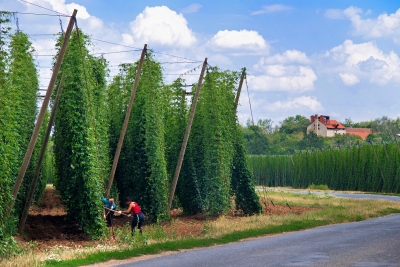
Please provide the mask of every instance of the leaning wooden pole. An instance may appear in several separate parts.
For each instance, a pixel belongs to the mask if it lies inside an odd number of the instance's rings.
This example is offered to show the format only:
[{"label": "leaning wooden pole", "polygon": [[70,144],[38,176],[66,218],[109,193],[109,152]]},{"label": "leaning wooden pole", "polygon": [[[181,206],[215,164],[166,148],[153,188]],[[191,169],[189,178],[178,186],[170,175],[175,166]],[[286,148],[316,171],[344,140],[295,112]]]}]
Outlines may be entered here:
[{"label": "leaning wooden pole", "polygon": [[135,96],[139,82],[141,71],[145,55],[146,55],[147,48],[147,44],[145,44],[141,54],[137,71],[134,83],[131,94],[130,100],[128,106],[128,108],[126,112],[124,122],[121,130],[120,137],[118,142],[117,147],[113,161],[113,164],[110,173],[108,184],[106,189],[105,196],[108,197],[110,193],[118,162],[123,143],[127,128],[132,108]]},{"label": "leaning wooden pole", "polygon": [[168,202],[168,211],[171,209],[173,197],[175,192],[176,187],[182,164],[187,144],[191,129],[198,100],[201,86],[202,86],[202,83],[205,71],[207,64],[207,58],[205,58],[200,75],[198,82],[196,91],[193,100],[190,114],[186,130],[182,144],[179,156],[174,175],[170,190],[170,192]]},{"label": "leaning wooden pole", "polygon": [[235,104],[234,109],[235,113],[236,113],[239,101],[241,91],[244,79],[246,72],[246,68],[244,67],[242,71],[241,79],[240,80],[238,89],[235,101]]},{"label": "leaning wooden pole", "polygon": [[35,171],[30,187],[22,214],[19,222],[18,231],[21,234],[24,230],[30,206],[32,202],[33,197],[37,183],[40,173],[41,167],[46,150],[47,145],[50,135],[54,120],[56,110],[57,110],[62,91],[63,85],[63,76],[58,87],[56,98],[53,104],[53,106],[46,130],[39,156]]},{"label": "leaning wooden pole", "polygon": [[12,192],[13,200],[8,204],[8,208],[7,215],[9,215],[13,206],[27,169],[38,137],[40,130],[40,128],[43,122],[44,118],[56,81],[63,59],[74,24],[76,19],[77,10],[75,8],[70,19],[67,30],[66,30],[63,42],[56,61],[46,94],[41,107],[28,147],[20,169],[14,186]]}]

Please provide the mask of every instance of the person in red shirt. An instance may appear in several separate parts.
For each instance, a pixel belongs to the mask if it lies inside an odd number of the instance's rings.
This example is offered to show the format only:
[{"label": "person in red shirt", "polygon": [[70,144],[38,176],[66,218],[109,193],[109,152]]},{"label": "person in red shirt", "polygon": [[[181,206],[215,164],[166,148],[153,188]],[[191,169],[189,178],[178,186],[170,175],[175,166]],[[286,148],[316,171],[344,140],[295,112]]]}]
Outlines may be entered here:
[{"label": "person in red shirt", "polygon": [[132,201],[131,197],[126,197],[125,199],[125,203],[128,207],[125,211],[121,211],[121,213],[127,214],[131,213],[133,215],[133,219],[131,224],[132,234],[134,234],[135,230],[136,225],[137,226],[140,232],[141,235],[142,233],[142,227],[144,220],[144,215],[141,210],[139,205],[136,202]]}]

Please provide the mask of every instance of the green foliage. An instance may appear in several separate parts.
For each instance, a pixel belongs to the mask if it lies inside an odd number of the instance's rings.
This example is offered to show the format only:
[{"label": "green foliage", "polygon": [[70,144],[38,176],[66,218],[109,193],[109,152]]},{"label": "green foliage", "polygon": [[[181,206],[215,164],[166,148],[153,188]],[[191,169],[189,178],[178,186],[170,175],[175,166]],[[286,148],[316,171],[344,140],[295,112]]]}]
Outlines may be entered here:
[{"label": "green foliage", "polygon": [[384,144],[370,144],[366,143],[357,147],[327,149],[320,151],[314,151],[305,153],[301,152],[295,154],[291,156],[250,156],[249,159],[256,183],[271,186],[291,186],[299,188],[305,188],[310,185],[324,185],[333,190],[353,190],[377,192],[398,193],[400,189],[399,185],[400,147],[398,143]]},{"label": "green foliage", "polygon": [[[97,136],[100,129],[102,112],[93,106],[100,103],[104,86],[100,83],[104,80],[97,64],[104,64],[89,55],[86,47],[89,43],[88,37],[79,32],[74,31],[71,36],[59,76],[63,78],[63,90],[55,119],[54,142],[54,148],[57,176],[56,187],[65,205],[69,216],[79,223],[84,231],[94,239],[104,235],[105,227],[102,215],[102,205],[99,199],[103,192],[103,183],[107,174],[102,171],[107,164],[100,151],[109,142]],[[62,40],[61,36],[58,41],[58,48]]]},{"label": "green foliage", "polygon": [[300,115],[296,115],[295,117],[289,117],[280,122],[280,127],[279,131],[283,133],[289,134],[302,132],[305,133],[308,125],[310,124],[310,120],[305,117]]},{"label": "green foliage", "polygon": [[32,173],[37,155],[37,148],[32,158],[32,162],[29,167],[19,191],[11,216],[7,216],[7,206],[11,200],[11,189],[14,183],[20,167],[31,136],[35,121],[36,113],[36,102],[38,86],[37,70],[32,55],[34,51],[27,35],[22,32],[16,32],[10,35],[10,27],[8,26],[10,14],[1,11],[0,18],[0,25],[1,29],[0,42],[0,255],[7,255],[12,250],[17,246],[10,235],[15,231],[17,219],[22,211],[22,206],[25,200],[25,194],[32,178]]},{"label": "green foliage", "polygon": [[322,190],[329,190],[329,187],[328,186],[324,184],[316,185],[313,183],[309,186],[309,189]]},{"label": "green foliage", "polygon": [[269,152],[269,141],[265,132],[260,126],[254,125],[250,125],[246,129],[242,130],[244,135],[246,147],[247,150],[250,155],[255,155],[268,154]]},{"label": "green foliage", "polygon": [[234,151],[233,143],[236,124],[236,118],[234,112],[234,103],[236,86],[239,76],[238,72],[221,71],[217,68],[211,68],[211,72],[207,71],[200,94],[188,147],[192,151],[194,168],[196,176],[199,177],[199,191],[206,211],[214,215],[226,212],[230,207],[231,164],[233,159]]},{"label": "green foliage", "polygon": [[7,220],[7,205],[12,199],[11,194],[11,190],[15,176],[15,172],[17,164],[18,154],[18,139],[19,139],[16,122],[14,121],[15,115],[15,110],[12,109],[12,101],[15,96],[15,92],[8,90],[9,84],[6,71],[8,62],[8,52],[6,46],[8,40],[4,37],[9,31],[8,25],[9,21],[9,15],[2,12],[0,14],[0,29],[1,33],[0,38],[0,259],[12,252],[15,246],[8,246],[14,242],[11,234],[15,227],[11,224],[11,220]]},{"label": "green foliage", "polygon": [[232,190],[235,196],[236,208],[242,210],[244,214],[256,214],[262,212],[262,207],[259,201],[259,197],[255,191],[254,182],[254,178],[251,171],[246,158],[246,153],[244,145],[244,141],[243,137],[239,128],[237,128],[236,133],[236,137],[234,143],[234,147],[235,151],[232,163],[232,180],[231,184]]},{"label": "green foliage", "polygon": [[[9,90],[14,91],[16,97],[13,102],[13,109],[18,110],[15,119],[18,125],[19,145],[20,150],[19,157],[19,164],[21,164],[28,146],[35,124],[37,109],[36,102],[39,85],[37,72],[33,57],[34,50],[28,36],[22,32],[16,32],[11,36],[10,47],[9,66],[8,77],[10,84]],[[26,195],[29,190],[35,170],[38,157],[48,119],[48,114],[47,114],[40,131],[32,157],[29,165],[18,193],[18,196],[14,205],[16,217],[20,217],[26,201]],[[44,189],[42,181],[43,176],[40,176],[38,181],[40,186],[37,187],[34,195],[36,200],[40,197]]]},{"label": "green foliage", "polygon": [[300,150],[306,150],[314,148],[315,149],[322,149],[324,145],[324,143],[322,138],[317,136],[314,132],[310,132],[309,134],[304,135],[303,139],[299,142],[298,146]]},{"label": "green foliage", "polygon": [[[176,167],[178,158],[181,148],[188,121],[188,110],[189,108],[186,103],[185,95],[185,91],[182,90],[183,80],[179,78],[170,85],[165,87],[164,95],[166,102],[165,122],[164,124],[166,128],[165,135],[167,170],[169,178],[169,182],[171,183]],[[199,185],[194,167],[192,151],[190,147],[187,147],[183,161],[176,189],[174,204],[182,207],[184,212],[188,214],[195,214],[203,210],[203,204],[199,189]]]},{"label": "green foliage", "polygon": [[[167,182],[167,165],[165,157],[164,125],[163,125],[165,105],[162,98],[162,74],[160,64],[154,60],[152,54],[148,53],[142,68],[141,75],[130,118],[115,177],[121,199],[130,196],[140,205],[143,211],[151,221],[163,220],[168,218],[167,209],[167,197],[168,193]],[[132,65],[121,65],[120,74],[114,78],[108,89],[108,105],[111,112],[110,143],[111,151],[116,149],[120,131],[132,88],[138,65],[138,62]]]}]

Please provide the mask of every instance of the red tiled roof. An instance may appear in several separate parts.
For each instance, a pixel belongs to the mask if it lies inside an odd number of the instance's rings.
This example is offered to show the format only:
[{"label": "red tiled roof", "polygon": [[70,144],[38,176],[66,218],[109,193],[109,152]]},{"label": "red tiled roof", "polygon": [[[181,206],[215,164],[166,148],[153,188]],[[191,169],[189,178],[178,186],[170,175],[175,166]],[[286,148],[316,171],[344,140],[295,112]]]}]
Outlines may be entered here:
[{"label": "red tiled roof", "polygon": [[372,129],[368,128],[346,128],[346,134],[351,134],[359,136],[364,139],[371,133],[372,133]]},{"label": "red tiled roof", "polygon": [[335,120],[328,120],[327,123],[323,123],[327,126],[328,129],[345,129],[345,127],[339,122]]}]

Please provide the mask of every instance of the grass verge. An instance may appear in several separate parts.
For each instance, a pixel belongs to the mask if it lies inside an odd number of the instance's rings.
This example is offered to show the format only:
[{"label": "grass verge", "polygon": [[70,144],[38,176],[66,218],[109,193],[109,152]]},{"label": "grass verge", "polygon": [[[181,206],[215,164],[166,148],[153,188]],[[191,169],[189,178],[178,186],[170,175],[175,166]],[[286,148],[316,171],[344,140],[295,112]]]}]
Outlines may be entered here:
[{"label": "grass verge", "polygon": [[227,234],[219,238],[186,239],[186,240],[169,241],[164,243],[159,243],[131,250],[118,251],[112,252],[101,252],[92,254],[85,258],[59,262],[53,261],[47,261],[45,266],[69,267],[87,265],[107,261],[113,259],[120,260],[132,257],[151,254],[156,254],[167,251],[176,251],[184,249],[188,249],[213,246],[214,245],[220,245],[238,241],[243,239],[256,237],[279,233],[295,231],[312,228],[329,224],[328,221],[315,220],[311,219],[310,220],[298,221],[294,221],[280,225],[273,225],[268,227],[256,229],[250,229],[238,232]]},{"label": "grass verge", "polygon": [[[245,217],[238,217],[222,216],[215,220],[210,220],[204,223],[201,236],[181,237],[172,231],[169,232],[157,225],[147,226],[142,236],[137,235],[130,239],[129,227],[117,230],[117,238],[118,242],[110,245],[106,241],[98,247],[83,248],[79,251],[69,248],[55,248],[48,252],[38,251],[30,251],[4,263],[6,267],[23,266],[80,266],[103,262],[114,259],[119,260],[145,255],[159,254],[163,252],[205,247],[230,243],[249,238],[313,228],[315,227],[338,223],[354,222],[395,213],[400,213],[400,202],[381,200],[336,198],[328,194],[300,194],[269,191],[267,196],[269,201],[281,205],[282,209],[293,208],[282,215],[278,214],[272,215],[260,215]],[[306,213],[297,214],[295,209],[308,209]],[[265,198],[260,191],[261,199]],[[173,223],[170,227],[177,227]]]}]

